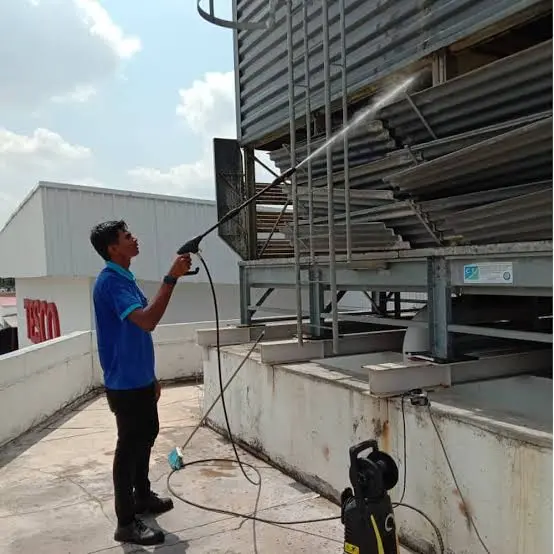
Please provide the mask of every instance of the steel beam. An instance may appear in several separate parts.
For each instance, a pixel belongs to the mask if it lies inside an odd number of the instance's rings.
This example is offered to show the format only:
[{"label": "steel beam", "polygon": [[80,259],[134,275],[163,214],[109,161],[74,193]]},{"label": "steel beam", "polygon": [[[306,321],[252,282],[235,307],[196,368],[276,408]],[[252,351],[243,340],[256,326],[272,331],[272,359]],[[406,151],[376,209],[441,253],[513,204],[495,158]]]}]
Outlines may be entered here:
[{"label": "steel beam", "polygon": [[324,320],[322,316],[322,312],[324,307],[324,287],[322,287],[320,270],[316,267],[309,269],[309,278],[310,282],[309,287],[309,304],[310,326],[310,337],[320,337],[323,332],[323,324]]},{"label": "steel beam", "polygon": [[450,324],[452,307],[452,294],[450,286],[450,267],[447,261],[443,258],[430,258],[428,262],[428,296],[429,324],[429,350],[433,357],[446,361],[450,359],[451,349],[451,342],[448,331],[448,325]]},{"label": "steel beam", "polygon": [[520,293],[524,291],[531,295],[537,294],[537,289],[549,291],[548,295],[552,297],[552,278],[553,272],[552,253],[547,256],[532,256],[507,258],[503,257],[489,256],[470,257],[450,261],[452,285],[460,288],[467,294],[477,293],[486,294],[490,293],[511,295],[516,290]]},{"label": "steel beam", "polygon": [[[261,362],[270,365],[296,362],[306,362],[314,359],[328,357],[334,355],[332,339],[322,339],[320,340],[305,340],[302,345],[293,340],[287,340],[272,342],[265,342],[260,345]],[[378,331],[342,336],[339,341],[339,354],[344,355],[375,352],[385,349],[392,350],[401,348],[404,335],[404,330],[392,330],[388,331]]]},{"label": "steel beam", "polygon": [[493,327],[486,327],[470,325],[461,325],[453,324],[448,327],[449,331],[455,333],[511,339],[515,340],[545,343],[553,343],[553,337],[552,333],[523,331],[510,329],[505,329]]},{"label": "steel beam", "polygon": [[452,384],[458,384],[500,377],[505,377],[547,370],[552,367],[552,349],[545,349],[522,352],[516,352],[491,356],[483,355],[477,360],[473,360],[455,363],[451,365],[451,376]]},{"label": "steel beam", "polygon": [[[369,391],[372,396],[381,397],[396,396],[414,389],[434,389],[487,379],[511,376],[539,371],[551,367],[551,349],[509,353],[498,355],[482,355],[480,359],[454,363],[438,364],[423,360],[411,359],[403,359],[402,355],[396,352],[383,352],[368,356],[368,362],[361,367],[368,372]],[[325,367],[332,369],[332,359]],[[361,377],[361,371],[355,372]],[[352,373],[347,371],[343,373]]]},{"label": "steel beam", "polygon": [[249,271],[247,267],[239,265],[239,280],[240,320],[242,325],[251,325],[252,312],[249,309],[251,301],[251,286],[249,280]]},{"label": "steel beam", "polygon": [[[359,268],[355,269],[337,268],[337,288],[341,290],[395,290],[403,292],[414,291],[426,292],[427,288],[427,267],[425,259],[403,263],[380,263],[375,267]],[[290,288],[295,286],[294,267],[282,265],[269,267],[259,266],[251,266],[247,269],[249,277],[250,286],[257,288]],[[320,266],[321,276],[321,283],[328,287],[330,281],[330,272],[328,267]],[[309,281],[303,281],[302,286],[307,288]]]},{"label": "steel beam", "polygon": [[[266,325],[261,324],[247,327],[245,326],[232,326],[220,328],[220,346],[228,346],[244,344],[257,340],[262,330],[266,331],[265,332],[264,340],[282,340],[291,339],[294,335],[296,331],[296,323],[286,322],[281,323],[273,323]],[[216,346],[216,328],[202,329],[197,330],[197,343],[199,346],[208,347]]]}]

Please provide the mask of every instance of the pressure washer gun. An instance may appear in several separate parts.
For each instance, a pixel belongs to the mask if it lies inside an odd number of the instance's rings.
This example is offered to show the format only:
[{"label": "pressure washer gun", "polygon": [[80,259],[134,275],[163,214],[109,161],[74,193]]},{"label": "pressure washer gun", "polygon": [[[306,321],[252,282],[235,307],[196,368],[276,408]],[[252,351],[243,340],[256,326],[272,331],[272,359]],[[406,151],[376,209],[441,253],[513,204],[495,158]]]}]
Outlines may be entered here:
[{"label": "pressure washer gun", "polygon": [[[297,167],[291,167],[283,173],[275,178],[271,183],[254,195],[235,208],[231,210],[226,214],[215,224],[203,233],[190,240],[182,246],[181,246],[177,252],[178,255],[182,255],[187,253],[194,254],[199,254],[200,250],[199,249],[200,242],[209,234],[234,217],[243,209],[259,198],[261,196],[274,187],[281,184],[296,172]],[[194,275],[199,272],[199,268],[195,268],[194,270],[188,272],[186,275]]]},{"label": "pressure washer gun", "polygon": [[[345,489],[341,496],[341,520],[345,528],[344,543],[344,552],[350,554],[399,554],[399,548],[397,540],[396,527],[391,500],[387,491],[393,488],[398,482],[398,467],[389,455],[379,450],[377,440],[368,440],[350,448],[350,467],[349,476],[354,492],[349,488]],[[369,449],[372,451],[365,457],[359,456],[362,452]]]}]

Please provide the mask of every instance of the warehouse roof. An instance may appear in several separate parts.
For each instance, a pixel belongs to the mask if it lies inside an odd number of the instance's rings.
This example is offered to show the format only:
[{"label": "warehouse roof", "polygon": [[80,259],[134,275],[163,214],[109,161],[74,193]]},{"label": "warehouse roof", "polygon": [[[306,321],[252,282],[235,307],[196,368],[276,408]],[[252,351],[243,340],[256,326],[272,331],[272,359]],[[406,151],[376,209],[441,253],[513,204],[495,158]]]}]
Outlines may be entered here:
[{"label": "warehouse roof", "polygon": [[[204,230],[217,219],[217,209],[215,201],[86,186],[40,181],[21,203],[0,231],[0,274],[16,278],[52,276],[95,276],[104,263],[91,247],[89,240],[90,229],[98,222],[109,219],[124,219],[139,239],[142,252],[132,266],[138,279],[157,280],[164,275],[181,244]],[[238,283],[237,255],[214,233],[202,242],[203,253],[216,283]],[[191,278],[198,283],[208,281],[205,272]]]}]

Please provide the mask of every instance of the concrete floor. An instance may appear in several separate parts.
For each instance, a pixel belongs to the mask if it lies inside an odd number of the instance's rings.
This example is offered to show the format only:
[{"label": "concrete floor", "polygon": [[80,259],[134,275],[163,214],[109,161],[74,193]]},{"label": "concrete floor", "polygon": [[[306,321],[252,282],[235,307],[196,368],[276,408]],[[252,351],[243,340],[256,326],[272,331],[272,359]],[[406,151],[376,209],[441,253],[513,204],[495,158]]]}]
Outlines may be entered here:
[{"label": "concrete floor", "polygon": [[[104,397],[97,397],[77,409],[69,411],[0,451],[0,554],[68,554],[116,552],[153,552],[197,554],[298,553],[342,553],[342,527],[339,520],[291,527],[281,527],[243,520],[194,508],[175,499],[175,509],[150,521],[166,532],[166,544],[148,548],[116,543],[113,539],[115,516],[113,506],[111,471],[115,437],[115,424]],[[198,465],[175,474],[172,483],[177,492],[186,495],[193,501],[245,513],[254,512],[258,489],[247,481],[232,463]],[[284,520],[319,518],[339,515],[338,508],[283,474],[240,450],[242,460],[252,464],[260,471],[263,481],[257,511],[261,517]],[[201,386],[164,387],[160,401],[160,433],[151,462],[151,480],[155,491],[166,494],[167,454],[177,444],[182,444],[199,418],[201,402]],[[233,451],[229,444],[213,431],[203,428],[196,434],[188,448],[188,460],[211,458],[233,458]]]}]

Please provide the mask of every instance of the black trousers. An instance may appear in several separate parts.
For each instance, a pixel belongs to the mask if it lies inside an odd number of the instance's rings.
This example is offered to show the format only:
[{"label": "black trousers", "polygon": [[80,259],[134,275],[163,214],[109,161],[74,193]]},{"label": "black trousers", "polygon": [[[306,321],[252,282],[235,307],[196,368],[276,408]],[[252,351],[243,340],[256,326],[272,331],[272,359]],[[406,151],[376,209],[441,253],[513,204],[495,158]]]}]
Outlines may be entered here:
[{"label": "black trousers", "polygon": [[106,389],[107,400],[111,410],[115,415],[118,435],[113,464],[113,479],[115,498],[115,510],[119,525],[126,525],[132,522],[135,516],[135,499],[144,499],[150,494],[149,467],[151,450],[159,431],[159,424],[155,385],[144,388],[129,390],[120,390]]}]

